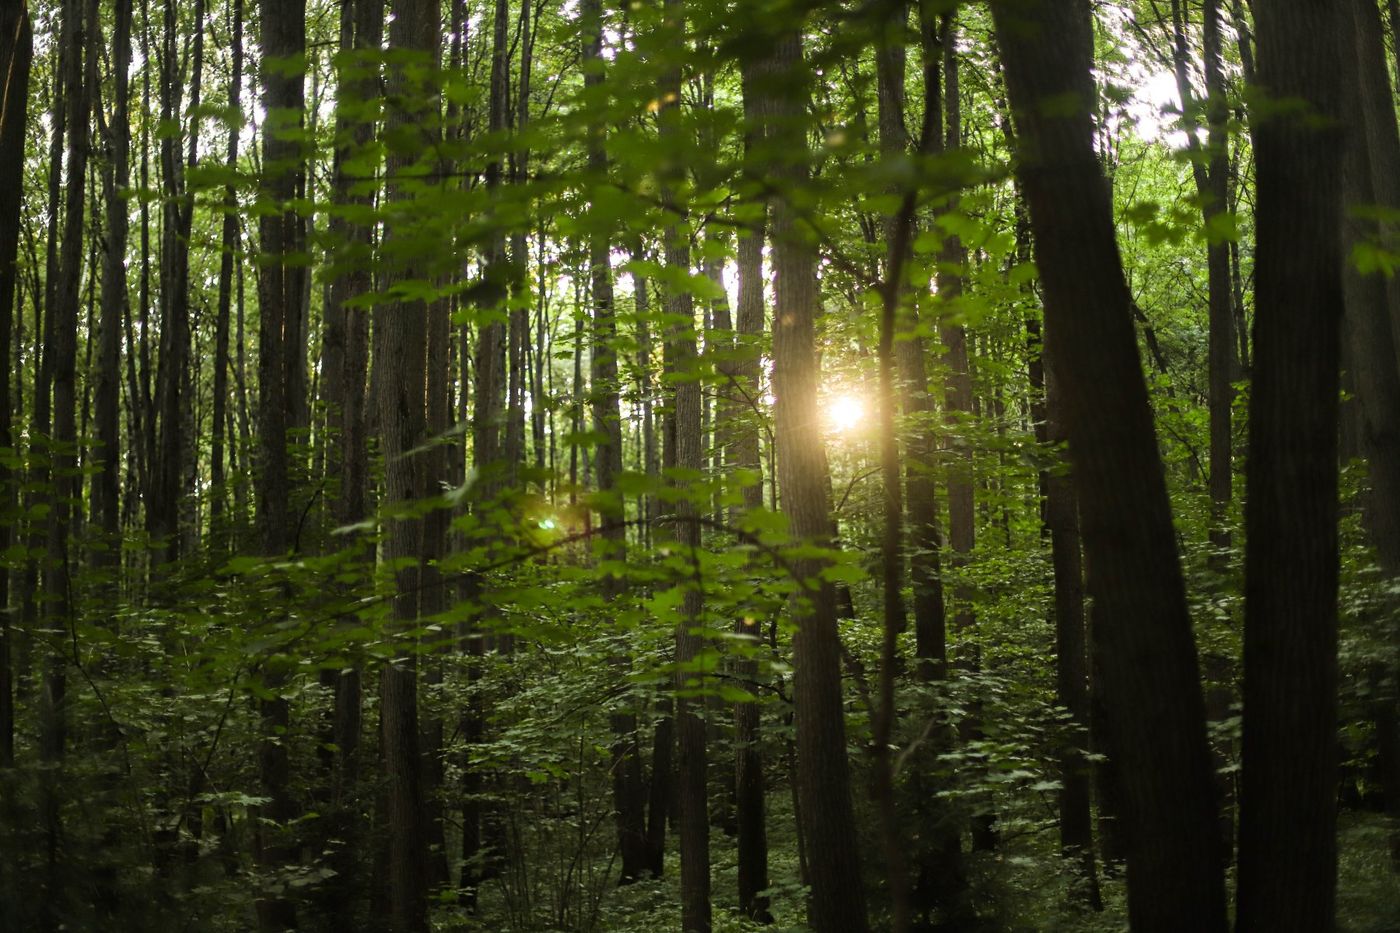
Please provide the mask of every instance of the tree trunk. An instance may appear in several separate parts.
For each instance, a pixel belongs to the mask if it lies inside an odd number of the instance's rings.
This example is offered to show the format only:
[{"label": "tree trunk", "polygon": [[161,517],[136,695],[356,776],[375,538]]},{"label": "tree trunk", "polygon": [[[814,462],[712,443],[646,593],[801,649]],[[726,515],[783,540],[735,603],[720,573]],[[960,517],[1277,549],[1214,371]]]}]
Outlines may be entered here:
[{"label": "tree trunk", "polygon": [[1222,931],[1226,923],[1223,875],[1217,836],[1213,780],[1197,663],[1166,488],[1134,333],[1130,300],[1116,246],[1111,206],[1093,140],[1092,25],[1087,2],[1019,4],[1002,0],[991,5],[1021,146],[1017,171],[1028,202],[1045,300],[1047,350],[1061,389],[1062,409],[1080,502],[1082,537],[1104,623],[1098,630],[1110,737],[1124,780],[1128,843],[1130,919],[1135,929]]},{"label": "tree trunk", "polygon": [[[1331,930],[1335,922],[1336,877],[1338,494],[1337,458],[1340,327],[1343,309],[1342,189],[1343,97],[1355,91],[1344,87],[1338,63],[1349,56],[1340,32],[1346,10],[1330,2],[1255,2],[1260,82],[1274,99],[1303,100],[1318,120],[1277,114],[1256,120],[1257,188],[1256,310],[1246,507],[1246,588],[1238,915],[1237,930]],[[1296,236],[1299,230],[1313,231],[1305,241]]]},{"label": "tree trunk", "polygon": [[[1061,790],[1059,796],[1060,845],[1063,858],[1079,866],[1073,896],[1097,910],[1102,907],[1094,856],[1090,799],[1090,764],[1085,752],[1089,745],[1088,726],[1090,711],[1087,634],[1085,620],[1084,585],[1077,499],[1072,478],[1061,470],[1046,470],[1046,522],[1051,535],[1056,643],[1056,701],[1070,713],[1066,741],[1060,753]],[[1067,439],[1058,415],[1059,404],[1054,370],[1046,371],[1047,440],[1058,445]]]},{"label": "tree trunk", "polygon": [[[385,666],[381,674],[381,757],[386,783],[390,928],[397,932],[427,930],[428,832],[420,750],[416,647],[402,631],[415,625],[420,615],[422,519],[404,516],[388,524],[385,559],[399,563],[392,617],[405,643],[397,658]],[[382,304],[374,309],[375,361],[384,368],[377,374],[378,418],[385,469],[385,503],[390,507],[423,500],[430,494],[425,457],[412,454],[427,440],[426,378],[430,310],[423,299]],[[395,0],[389,46],[410,57],[389,69],[388,94],[413,106],[392,109],[385,136],[389,140],[400,127],[412,128],[411,140],[438,137],[438,56],[440,32],[439,5],[431,0]],[[420,173],[421,152],[398,143],[387,151],[388,201],[400,206],[412,199],[410,178]],[[401,256],[387,273],[390,282],[424,278],[425,271]],[[393,219],[385,228],[385,251],[393,256],[392,243],[408,220]]]},{"label": "tree trunk", "polygon": [[[129,152],[130,136],[128,111],[132,8],[131,0],[117,0],[114,10],[112,61],[114,103],[109,135],[111,158],[106,174],[106,248],[98,339],[98,358],[96,395],[96,425],[102,460],[93,483],[93,513],[105,539],[104,546],[96,551],[98,564],[112,573],[120,566],[120,411],[120,353],[122,324],[126,302],[126,259],[128,224],[128,201],[123,192],[130,186]],[[109,592],[116,593],[114,578]]]},{"label": "tree trunk", "polygon": [[[592,304],[592,326],[591,413],[594,433],[600,438],[595,448],[599,490],[605,496],[614,493],[622,470],[623,439],[619,402],[619,387],[610,236],[602,221],[595,220],[589,239],[590,289]],[[609,716],[613,735],[611,777],[621,861],[620,883],[627,884],[640,878],[645,866],[645,819],[642,777],[635,712],[627,708]],[[581,10],[585,25],[583,56],[585,64],[585,86],[595,95],[605,94],[602,3],[598,0],[584,0]],[[626,561],[625,508],[605,511],[599,517],[607,560]],[[588,130],[587,163],[595,185],[607,183],[606,123],[594,119]],[[616,574],[606,573],[601,584],[604,601],[612,602],[623,597],[627,582]],[[631,664],[624,656],[614,657],[614,664],[624,677]],[[601,112],[605,101],[599,95],[590,103]]]},{"label": "tree trunk", "polygon": [[[1343,331],[1349,354],[1348,367],[1354,380],[1359,446],[1367,461],[1369,488],[1363,502],[1363,522],[1382,569],[1390,577],[1400,576],[1400,376],[1394,363],[1400,350],[1400,283],[1391,276],[1362,276],[1353,263],[1347,262],[1347,307]],[[1373,205],[1392,210],[1400,207],[1400,132],[1397,127],[1379,12],[1372,3],[1355,1],[1350,4],[1360,94],[1346,94],[1347,125],[1353,127],[1354,141],[1348,151],[1347,198],[1350,205]],[[1395,729],[1400,671],[1394,656],[1381,664],[1380,695],[1374,698],[1374,722],[1381,750],[1395,748],[1400,739]],[[1400,822],[1400,757],[1382,752],[1378,761],[1387,811]],[[1370,225],[1348,211],[1347,228],[1354,238],[1343,246],[1349,256],[1359,235],[1384,241],[1395,232],[1395,224]],[[1400,832],[1392,833],[1391,853],[1400,861]],[[1355,129],[1364,127],[1364,139]]]},{"label": "tree trunk", "polygon": [[[739,909],[745,916],[760,922],[772,922],[767,897],[762,895],[769,885],[765,792],[759,703],[740,700],[734,709],[735,785]],[[765,324],[763,256],[767,230],[768,202],[764,197],[755,227],[739,239],[737,261],[738,289],[736,313],[737,342],[733,370],[734,385],[730,389],[746,410],[757,405],[761,392],[760,344]],[[769,62],[745,59],[742,63],[746,171],[759,175],[768,158],[765,148],[771,102],[768,89],[761,86],[764,78],[771,80]],[[735,468],[754,472],[754,482],[743,487],[743,508],[746,513],[763,508],[758,412],[745,410],[737,415],[730,456]],[[755,682],[759,665],[745,655],[735,663],[735,674],[743,684]],[[739,618],[736,630],[756,647],[760,641],[755,618]]]},{"label": "tree trunk", "polygon": [[[26,117],[33,38],[27,6],[23,3],[8,5],[0,15],[0,93],[0,367],[7,371],[0,383],[0,447],[14,450],[13,414],[8,367],[13,357],[14,311],[18,295],[17,257],[20,233]],[[0,770],[14,766],[14,679],[10,601],[10,572],[0,568]],[[0,505],[9,509],[16,500],[11,466],[0,463]],[[13,538],[9,522],[0,524],[0,552],[8,548]]]},{"label": "tree trunk", "polygon": [[[263,104],[268,116],[263,135],[264,194],[277,207],[261,217],[260,230],[264,262],[259,282],[258,516],[262,552],[271,559],[284,556],[292,544],[287,438],[293,381],[288,364],[294,339],[289,332],[301,299],[301,222],[290,203],[298,194],[303,152],[297,135],[302,125],[304,97],[302,72],[287,66],[305,51],[305,11],[303,3],[260,0]],[[296,815],[287,747],[281,737],[290,725],[289,700],[281,695],[260,701],[263,737],[259,750],[259,774],[268,803],[263,815],[272,821],[260,845],[260,862],[275,871],[294,859],[296,853],[286,824]],[[167,495],[175,495],[180,445],[170,440],[166,432],[178,432],[179,412],[167,396],[162,409],[162,483]],[[260,927],[270,933],[296,926],[295,903],[279,893],[262,897],[258,903]],[[285,686],[286,674],[273,670],[264,675],[268,689],[277,692]],[[175,539],[174,512],[167,512],[162,527]],[[164,358],[161,375],[167,376]]]},{"label": "tree trunk", "polygon": [[[676,635],[676,678],[675,721],[677,734],[682,927],[688,933],[708,933],[711,927],[708,797],[708,753],[703,699],[693,696],[705,683],[693,666],[705,643],[699,575],[700,519],[704,505],[683,485],[703,469],[702,402],[694,321],[694,300],[689,285],[673,287],[667,297],[667,313],[673,322],[666,336],[665,364],[674,379],[674,468],[688,478],[677,481],[682,493],[676,504],[676,543],[692,563],[696,579],[679,582],[684,589]],[[680,133],[681,70],[678,66],[666,70],[661,79],[665,103],[661,109],[660,131],[663,139],[675,139]],[[666,231],[665,264],[679,277],[690,273],[689,232],[674,226]],[[665,0],[663,34],[680,50],[686,38],[685,0]],[[667,204],[681,210],[674,197],[675,174],[662,194]]]},{"label": "tree trunk", "polygon": [[[811,885],[809,924],[820,933],[860,933],[868,928],[848,770],[840,662],[841,652],[832,586],[820,577],[824,561],[805,555],[792,560],[792,569],[803,590],[793,601],[792,610],[796,625],[794,694],[798,761],[798,788]],[[831,531],[826,460],[817,405],[819,376],[814,331],[814,310],[817,305],[816,250],[809,231],[801,226],[799,210],[784,198],[776,199],[772,217],[774,290],[775,294],[773,368],[778,479],[791,534],[797,544],[830,546]],[[809,180],[805,127],[809,87],[800,32],[795,29],[763,37],[774,64],[778,84],[772,126],[775,151],[784,152],[786,161],[772,173],[786,185],[801,189]]]},{"label": "tree trunk", "polygon": [[[210,471],[210,526],[214,541],[227,540],[227,530],[223,527],[227,492],[225,485],[225,442],[232,443],[233,437],[226,429],[229,422],[227,411],[230,328],[235,253],[239,248],[239,227],[238,204],[235,186],[231,183],[226,185],[224,194],[215,332]],[[228,87],[228,104],[231,111],[239,113],[244,60],[243,43],[243,0],[230,0],[232,20],[231,31],[232,72]],[[229,129],[225,167],[231,173],[237,169],[240,128],[232,123]]]}]

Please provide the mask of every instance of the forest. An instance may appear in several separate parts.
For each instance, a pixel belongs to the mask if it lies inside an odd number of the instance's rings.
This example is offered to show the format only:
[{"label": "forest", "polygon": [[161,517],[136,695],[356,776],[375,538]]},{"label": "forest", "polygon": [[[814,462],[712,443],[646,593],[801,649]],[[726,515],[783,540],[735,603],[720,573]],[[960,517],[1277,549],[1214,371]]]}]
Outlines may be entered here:
[{"label": "forest", "polygon": [[1396,933],[1400,920],[1400,1],[1367,0],[0,0],[0,858],[2,931],[622,931]]}]

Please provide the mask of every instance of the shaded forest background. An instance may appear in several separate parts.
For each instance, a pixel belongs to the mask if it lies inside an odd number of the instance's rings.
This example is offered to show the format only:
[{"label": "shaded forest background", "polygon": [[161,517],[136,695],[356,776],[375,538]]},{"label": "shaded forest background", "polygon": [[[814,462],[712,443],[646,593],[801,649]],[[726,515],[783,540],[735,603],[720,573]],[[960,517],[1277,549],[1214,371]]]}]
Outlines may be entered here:
[{"label": "shaded forest background", "polygon": [[1400,245],[1400,136],[1395,115],[1400,19],[1395,0],[992,0],[563,0],[0,0],[0,690],[0,927],[11,930],[913,930],[1400,930]]}]

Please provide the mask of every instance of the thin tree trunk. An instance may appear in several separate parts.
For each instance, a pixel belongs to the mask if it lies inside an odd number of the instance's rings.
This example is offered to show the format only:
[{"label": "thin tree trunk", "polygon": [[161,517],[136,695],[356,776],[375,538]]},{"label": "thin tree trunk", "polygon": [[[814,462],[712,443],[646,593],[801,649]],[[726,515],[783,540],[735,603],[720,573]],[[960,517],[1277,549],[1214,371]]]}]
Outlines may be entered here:
[{"label": "thin tree trunk", "polygon": [[128,110],[132,7],[131,0],[116,0],[112,46],[114,103],[109,135],[111,158],[106,177],[107,222],[101,317],[98,339],[98,365],[96,395],[97,436],[101,451],[101,464],[94,481],[94,514],[106,540],[104,548],[97,550],[99,564],[112,571],[119,567],[120,549],[120,420],[119,416],[121,331],[126,302],[126,261],[129,203],[123,192],[130,186],[129,152],[130,136]]},{"label": "thin tree trunk", "polygon": [[[591,400],[593,429],[599,438],[596,449],[599,491],[606,496],[614,492],[622,469],[622,428],[620,415],[615,313],[610,259],[611,245],[608,231],[597,220],[589,239],[590,288],[592,303],[592,341]],[[629,710],[610,714],[613,737],[611,770],[613,797],[621,859],[620,883],[627,884],[639,879],[645,867],[645,819],[642,775],[635,713]],[[585,85],[596,95],[604,94],[603,25],[602,4],[597,0],[584,0],[581,10],[585,25],[583,56],[585,64]],[[625,509],[599,514],[607,559],[621,562],[626,560]],[[608,171],[605,121],[595,120],[588,132],[587,161],[595,184],[604,184]],[[625,580],[609,572],[602,580],[603,599],[611,603],[624,596]],[[624,676],[631,664],[625,656],[618,656],[613,663]],[[595,99],[592,105],[601,109],[603,101]]]},{"label": "thin tree trunk", "polygon": [[[744,410],[737,412],[731,452],[734,467],[754,473],[753,481],[743,487],[743,510],[750,513],[762,508],[762,470],[757,407],[761,394],[760,344],[765,325],[763,254],[767,231],[768,202],[764,199],[755,226],[739,239],[737,261],[738,289],[736,313],[737,340],[732,388]],[[738,701],[734,708],[735,784],[739,911],[758,922],[772,923],[768,898],[762,894],[769,886],[768,851],[760,708],[756,701]],[[769,62],[747,59],[742,62],[742,87],[745,122],[744,144],[748,170],[758,176],[769,155],[764,151],[771,108],[770,90],[761,86],[765,78],[771,80]],[[759,674],[757,662],[745,654],[735,664],[735,675],[743,682],[753,683]],[[738,620],[737,630],[756,649],[760,643],[756,620],[750,616]],[[644,424],[644,431],[650,436],[650,424]]]},{"label": "thin tree trunk", "polygon": [[[1095,863],[1092,833],[1090,763],[1085,751],[1089,745],[1088,726],[1090,711],[1087,637],[1078,507],[1073,481],[1067,473],[1053,469],[1046,471],[1046,523],[1051,535],[1056,643],[1056,694],[1058,703],[1070,713],[1066,741],[1060,752],[1061,789],[1059,796],[1060,845],[1063,858],[1078,865],[1072,896],[1099,911],[1102,905]],[[1045,371],[1046,438],[1057,446],[1067,439],[1060,420],[1056,378],[1053,370]]]},{"label": "thin tree trunk", "polygon": [[[227,540],[223,526],[227,497],[225,466],[225,443],[234,440],[227,430],[228,379],[231,312],[235,255],[239,247],[238,204],[235,186],[231,182],[225,187],[217,300],[213,382],[213,404],[210,468],[211,485],[210,526],[215,541]],[[243,42],[243,0],[230,0],[232,71],[228,87],[228,106],[232,112],[239,112],[244,61]],[[230,173],[236,171],[239,148],[239,128],[236,123],[230,125],[225,166]]]},{"label": "thin tree trunk", "polygon": [[[293,386],[287,361],[291,353],[289,330],[301,299],[300,271],[296,266],[303,247],[300,221],[290,202],[298,195],[302,156],[297,135],[302,126],[304,97],[302,73],[287,66],[305,51],[305,11],[303,3],[260,0],[263,104],[268,115],[263,138],[264,193],[279,208],[261,217],[261,249],[265,259],[259,280],[259,358],[257,510],[262,552],[270,558],[282,558],[292,544],[287,436]],[[263,815],[273,824],[264,828],[259,851],[262,865],[276,871],[296,858],[288,826],[297,809],[291,787],[291,766],[283,736],[290,723],[289,700],[280,694],[286,675],[276,672],[267,674],[267,688],[278,695],[260,701],[262,739],[259,748],[259,771],[264,795],[270,798]],[[260,926],[269,933],[295,927],[297,920],[295,902],[279,892],[262,897],[257,904]],[[162,407],[163,486],[173,496],[181,447],[168,439],[167,432],[178,430],[179,412],[168,400]],[[173,535],[173,523],[165,527]]]},{"label": "thin tree trunk", "polygon": [[[381,756],[386,786],[388,845],[387,874],[390,928],[398,933],[428,929],[428,830],[420,745],[416,651],[411,642],[381,672]],[[385,468],[385,503],[391,507],[426,499],[430,479],[423,456],[413,454],[427,438],[426,377],[430,312],[426,302],[419,299],[379,305],[374,312],[375,361],[383,369],[377,374],[379,427]],[[391,109],[386,140],[400,127],[412,128],[413,147],[390,146],[387,156],[388,200],[396,205],[412,198],[406,178],[413,175],[420,156],[416,140],[438,135],[440,8],[433,0],[395,0],[389,46],[413,58],[413,67],[426,77],[415,79],[406,61],[390,68],[388,95],[413,105]],[[385,558],[397,563],[393,619],[401,639],[420,616],[422,519],[405,516],[389,523]],[[391,282],[424,277],[424,271],[401,259],[388,273]],[[391,242],[400,233],[398,219],[386,225],[385,251],[392,256]]]},{"label": "thin tree trunk", "polygon": [[[0,447],[14,450],[13,413],[8,367],[13,355],[14,311],[19,295],[17,265],[23,185],[23,161],[30,68],[33,54],[33,37],[27,6],[21,3],[7,6],[0,14],[0,367],[7,370],[0,382]],[[0,770],[14,766],[15,695],[10,604],[10,572],[0,568]],[[9,509],[17,500],[11,466],[0,463],[0,504]],[[0,527],[0,552],[10,547],[12,535],[9,522]]]},{"label": "thin tree trunk", "polygon": [[[809,924],[820,933],[860,933],[868,928],[854,817],[847,760],[840,663],[841,651],[832,586],[821,578],[822,561],[805,555],[791,561],[803,591],[794,599],[795,643],[795,705],[798,763],[798,787],[811,884]],[[775,300],[773,369],[778,478],[791,535],[800,544],[830,545],[831,530],[826,461],[817,408],[818,376],[813,314],[817,302],[816,252],[800,222],[798,209],[781,197],[774,204],[772,227]],[[774,145],[788,160],[774,173],[785,185],[800,188],[809,181],[804,123],[809,83],[798,29],[762,37],[781,85],[774,108]]]},{"label": "thin tree trunk", "polygon": [[[1353,263],[1347,262],[1347,307],[1343,331],[1349,353],[1348,367],[1354,380],[1359,447],[1367,460],[1369,485],[1363,506],[1363,522],[1382,569],[1390,578],[1400,576],[1400,420],[1400,372],[1394,362],[1400,352],[1400,284],[1391,277],[1362,276]],[[1347,198],[1350,205],[1400,209],[1400,133],[1397,126],[1379,11],[1372,3],[1352,0],[1352,31],[1346,34],[1354,40],[1359,94],[1346,94],[1347,126],[1364,128],[1364,138],[1354,133],[1348,152]],[[1374,677],[1380,690],[1373,703],[1381,782],[1387,811],[1400,823],[1400,757],[1390,752],[1400,744],[1395,725],[1400,704],[1400,658],[1393,656],[1380,665],[1383,676]],[[1383,241],[1394,233],[1395,223],[1372,226],[1348,211],[1347,231],[1354,237],[1343,246],[1349,256],[1360,234]],[[1400,831],[1391,833],[1392,858],[1400,862]]]},{"label": "thin tree trunk", "polygon": [[[708,753],[703,701],[694,697],[694,691],[703,686],[703,678],[692,669],[704,643],[699,563],[701,503],[684,488],[676,506],[676,541],[689,558],[697,578],[677,584],[684,587],[676,636],[676,681],[675,718],[677,738],[682,927],[688,933],[708,933],[711,927],[708,795]],[[677,379],[674,390],[674,468],[691,477],[703,470],[702,397],[696,370],[698,360],[694,322],[694,301],[688,285],[669,290],[666,310],[673,323],[665,338],[665,368]],[[678,65],[662,74],[663,100],[660,131],[663,139],[675,140],[682,131],[680,123],[681,72]],[[674,226],[666,231],[665,260],[678,278],[690,273],[689,233]],[[664,34],[679,49],[686,40],[686,12],[684,0],[666,0],[664,7]],[[672,186],[663,190],[663,197],[673,208],[677,206]]]}]

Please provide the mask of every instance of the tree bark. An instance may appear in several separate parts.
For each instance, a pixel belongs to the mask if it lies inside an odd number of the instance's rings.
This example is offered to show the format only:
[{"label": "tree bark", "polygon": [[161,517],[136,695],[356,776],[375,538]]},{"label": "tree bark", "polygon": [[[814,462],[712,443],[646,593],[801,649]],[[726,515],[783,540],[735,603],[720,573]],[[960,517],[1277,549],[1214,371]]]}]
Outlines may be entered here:
[{"label": "tree bark", "polygon": [[[26,116],[33,47],[32,29],[26,3],[10,4],[0,14],[0,367],[7,367],[14,356],[11,340],[15,331],[13,316],[18,294],[17,255],[20,236]],[[14,766],[14,678],[10,599],[10,572],[6,569],[0,570],[0,770]],[[9,370],[0,381],[0,447],[13,451],[15,444]],[[0,464],[0,504],[7,508],[16,502],[12,471],[8,464]],[[8,548],[13,537],[9,522],[0,527],[0,552]]]},{"label": "tree bark", "polygon": [[96,551],[98,565],[112,572],[119,567],[121,549],[120,532],[120,353],[122,324],[126,303],[126,260],[128,225],[128,200],[123,194],[130,184],[129,76],[132,11],[132,0],[117,0],[114,8],[112,50],[113,114],[109,129],[110,162],[106,172],[106,255],[103,273],[96,387],[96,426],[102,461],[93,482],[93,513],[105,539],[104,546]]},{"label": "tree bark", "polygon": [[[223,526],[227,498],[225,464],[225,444],[233,441],[228,414],[228,384],[230,329],[235,253],[239,248],[239,222],[236,189],[231,181],[225,188],[224,194],[215,332],[210,471],[210,526],[214,541],[227,540],[227,533]],[[228,105],[232,113],[240,113],[244,56],[243,33],[243,0],[230,0],[232,21],[231,32],[232,71],[228,87]],[[229,129],[225,167],[230,174],[236,170],[238,160],[240,127],[234,122]]]},{"label": "tree bark", "polygon": [[[665,366],[674,379],[674,466],[680,476],[673,481],[683,492],[676,504],[676,543],[690,561],[696,578],[678,583],[684,588],[676,635],[676,674],[675,725],[677,738],[682,927],[687,933],[708,933],[711,927],[708,795],[708,753],[703,699],[694,695],[705,683],[693,668],[704,643],[699,555],[701,540],[699,520],[704,507],[686,487],[703,469],[702,403],[695,332],[693,295],[688,285],[670,289],[665,308],[672,321],[665,342]],[[681,70],[678,64],[661,75],[662,100],[660,130],[663,139],[675,139],[680,133]],[[666,231],[665,261],[678,276],[690,274],[689,232],[674,225]],[[679,50],[686,40],[686,12],[684,0],[664,0],[664,35]],[[679,169],[667,168],[670,175],[663,197],[669,206],[683,212],[674,195]]]},{"label": "tree bark", "polygon": [[[385,558],[398,563],[392,616],[403,647],[381,673],[381,759],[387,790],[389,926],[395,931],[420,931],[428,929],[428,830],[420,749],[417,647],[403,631],[420,619],[422,519],[402,515],[388,523]],[[426,499],[430,492],[426,457],[414,453],[427,440],[427,370],[429,307],[422,298],[378,305],[374,310],[375,361],[378,366],[378,421],[385,467],[385,504],[391,508]],[[439,5],[431,0],[395,0],[388,45],[409,57],[389,69],[388,93],[407,105],[392,109],[385,135],[389,140],[400,127],[410,128],[413,146],[390,145],[387,155],[388,201],[398,207],[412,199],[410,179],[423,171],[419,140],[438,138]],[[396,255],[392,246],[407,221],[396,218],[386,225],[384,248],[396,261],[387,273],[390,282],[420,279],[426,274],[411,256]]]},{"label": "tree bark", "polygon": [[[1338,413],[1340,326],[1343,310],[1342,192],[1343,98],[1346,93],[1338,63],[1351,53],[1341,42],[1344,11],[1331,2],[1255,2],[1259,80],[1272,99],[1306,100],[1309,115],[1256,115],[1257,191],[1256,310],[1246,507],[1246,581],[1238,930],[1331,930],[1335,922],[1337,737]],[[1305,241],[1298,230],[1314,231]]]},{"label": "tree bark", "polygon": [[1129,913],[1134,929],[1222,931],[1226,923],[1223,875],[1217,836],[1213,779],[1197,663],[1164,476],[1134,334],[1130,300],[1117,250],[1108,192],[1093,142],[1092,26],[1087,1],[1023,4],[1002,0],[991,5],[1021,146],[1016,169],[1028,202],[1045,300],[1047,350],[1062,391],[1062,409],[1080,502],[1082,536],[1104,622],[1099,631],[1109,731],[1124,779],[1128,843]]},{"label": "tree bark", "polygon": [[[615,494],[622,467],[623,442],[619,398],[616,329],[610,235],[601,219],[594,219],[589,238],[590,292],[592,301],[591,410],[594,431],[598,437],[595,456],[598,489],[605,497]],[[635,711],[625,709],[609,715],[613,737],[611,770],[613,797],[621,859],[620,883],[627,884],[639,879],[645,867],[645,804]],[[593,97],[589,104],[601,114],[605,104],[605,63],[603,57],[603,16],[601,0],[584,0],[581,10],[585,26],[583,40],[584,84]],[[625,510],[620,500],[599,516],[607,561],[626,561]],[[595,118],[588,128],[587,163],[594,184],[607,184],[606,122]],[[601,587],[605,601],[612,602],[624,596],[626,581],[609,571],[603,575]],[[612,662],[625,677],[631,662],[621,655]]]},{"label": "tree bark", "polygon": [[[741,700],[734,705],[735,791],[739,909],[746,917],[761,922],[773,922],[764,892],[769,886],[766,807],[759,703]],[[769,199],[760,197],[760,212],[754,226],[738,240],[737,268],[738,282],[735,361],[732,370],[734,384],[731,389],[745,409],[757,406],[761,393],[760,343],[765,325],[763,255],[768,225]],[[769,158],[766,136],[771,109],[770,95],[761,82],[771,79],[769,62],[747,58],[741,62],[746,170],[758,177]],[[743,508],[746,513],[763,508],[758,412],[745,410],[737,414],[730,455],[735,468],[754,472],[754,482],[743,487]],[[735,662],[735,675],[743,682],[755,681],[759,665],[746,655]],[[736,629],[756,647],[759,641],[755,618],[739,618]]]},{"label": "tree bark", "polygon": [[[791,605],[796,626],[794,695],[798,762],[798,789],[811,886],[808,923],[819,933],[860,933],[868,928],[848,770],[841,675],[841,650],[832,585],[820,577],[824,561],[805,555],[792,560],[792,569],[802,589]],[[809,231],[801,225],[799,210],[786,198],[776,198],[772,215],[773,267],[775,293],[773,371],[778,479],[791,536],[800,545],[830,546],[831,531],[826,460],[817,407],[819,377],[813,315],[819,298],[816,276],[817,253]],[[773,60],[776,88],[772,128],[775,150],[785,153],[785,160],[772,174],[783,186],[799,189],[810,181],[805,125],[809,88],[800,32],[793,26],[762,37]]]},{"label": "tree bark", "polygon": [[[1363,522],[1382,569],[1390,577],[1400,576],[1400,375],[1394,362],[1400,350],[1400,285],[1393,277],[1364,276],[1348,261],[1345,285],[1347,306],[1343,329],[1346,365],[1354,382],[1357,438],[1368,465],[1369,488],[1363,502]],[[1400,133],[1397,129],[1390,76],[1386,60],[1379,9],[1372,3],[1352,0],[1351,11],[1359,94],[1346,94],[1347,122],[1355,136],[1347,158],[1346,196],[1350,206],[1371,205],[1393,210],[1400,207]],[[1380,664],[1379,695],[1374,698],[1374,725],[1378,733],[1380,775],[1387,811],[1400,822],[1400,757],[1387,752],[1400,744],[1396,729],[1400,668],[1394,655]],[[1396,224],[1370,224],[1348,210],[1346,252],[1349,256],[1358,237],[1376,238],[1383,242],[1395,234]],[[1400,861],[1400,832],[1392,833],[1391,854]]]},{"label": "tree bark", "polygon": [[[289,364],[294,339],[289,333],[301,295],[299,256],[303,249],[300,220],[290,203],[297,195],[302,163],[301,145],[297,137],[303,121],[304,97],[302,71],[289,67],[305,50],[305,9],[303,3],[260,0],[263,104],[268,116],[263,135],[264,196],[275,205],[259,223],[264,263],[259,281],[258,516],[262,554],[280,559],[291,546],[289,473],[287,443],[292,386]],[[290,725],[289,700],[282,695],[260,701],[263,737],[259,749],[259,771],[264,793],[270,800],[263,814],[273,822],[260,845],[260,862],[274,871],[292,860],[296,854],[286,825],[296,814],[287,747],[281,737]],[[179,410],[167,395],[162,410],[162,489],[174,496],[181,444],[171,441],[165,432],[178,432]],[[296,927],[296,905],[281,893],[262,897],[257,904],[260,926],[269,933]],[[266,674],[267,688],[278,693],[285,684],[286,674],[273,669]],[[162,528],[178,541],[172,512],[166,512]],[[162,360],[162,375],[175,380],[179,375],[168,375]],[[167,382],[166,393],[177,391]]]}]

